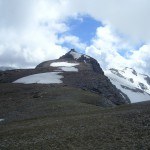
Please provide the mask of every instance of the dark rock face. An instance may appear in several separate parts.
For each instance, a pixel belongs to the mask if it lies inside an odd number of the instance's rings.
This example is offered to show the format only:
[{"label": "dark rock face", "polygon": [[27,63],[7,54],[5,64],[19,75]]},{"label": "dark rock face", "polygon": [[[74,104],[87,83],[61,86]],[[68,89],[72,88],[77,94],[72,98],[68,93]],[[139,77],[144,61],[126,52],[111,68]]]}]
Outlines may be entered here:
[{"label": "dark rock face", "polygon": [[125,77],[121,75],[117,69],[111,68],[110,71],[114,74],[115,74],[120,77],[125,79]]},{"label": "dark rock face", "polygon": [[140,93],[144,93],[144,91],[142,91],[142,90],[137,88],[133,89],[123,85],[122,86],[121,84],[122,88],[127,89],[131,91]]},{"label": "dark rock face", "polygon": [[[74,73],[74,75],[73,76],[71,75],[73,74],[69,73],[64,74],[64,78],[63,81],[65,84],[81,88],[85,90],[85,89],[98,94],[102,95],[106,98],[110,100],[112,102],[117,105],[128,103],[130,103],[129,99],[128,98],[124,99],[121,93],[123,93],[117,89],[116,88],[114,85],[112,85],[109,79],[103,75],[89,71],[84,71],[80,73]],[[73,77],[73,79],[71,78]]]},{"label": "dark rock face", "polygon": [[139,83],[139,87],[140,86],[142,90],[147,90],[148,89],[147,86],[142,83]]},{"label": "dark rock face", "polygon": [[147,82],[149,86],[150,84],[150,77],[148,76],[146,76],[145,79]]},{"label": "dark rock face", "polygon": [[134,83],[134,80],[131,78],[128,80],[132,83]]},{"label": "dark rock face", "polygon": [[[114,85],[112,85],[110,81],[104,74],[104,73],[99,64],[94,58],[89,57],[89,56],[77,53],[75,50],[72,50],[66,54],[58,59],[56,60],[52,60],[43,62],[40,64],[34,69],[23,70],[19,70],[19,72],[7,72],[7,76],[6,76],[2,78],[0,76],[0,82],[12,82],[19,78],[29,75],[37,73],[49,72],[54,71],[58,69],[58,67],[51,67],[50,64],[54,62],[64,62],[73,63],[77,63],[80,65],[75,66],[78,70],[78,72],[68,72],[62,71],[62,75],[65,77],[61,80],[63,80],[63,84],[69,86],[80,88],[84,90],[90,91],[98,94],[101,95],[108,100],[114,104],[117,105],[123,104],[130,103],[129,99],[124,95],[123,95],[121,91],[117,89]],[[8,77],[10,77],[9,79],[8,81]]]},{"label": "dark rock face", "polygon": [[137,73],[133,68],[125,67],[125,70],[130,69],[135,76],[137,76]]}]

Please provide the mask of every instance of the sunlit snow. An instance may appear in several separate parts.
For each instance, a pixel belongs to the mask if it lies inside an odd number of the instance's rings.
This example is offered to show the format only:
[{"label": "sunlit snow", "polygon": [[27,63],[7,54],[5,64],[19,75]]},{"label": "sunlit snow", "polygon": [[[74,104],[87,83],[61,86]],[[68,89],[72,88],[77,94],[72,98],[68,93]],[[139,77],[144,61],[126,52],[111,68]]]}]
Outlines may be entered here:
[{"label": "sunlit snow", "polygon": [[78,72],[78,69],[74,67],[59,67],[59,69],[63,70],[61,71],[70,72]]},{"label": "sunlit snow", "polygon": [[30,84],[34,83],[47,84],[62,83],[61,78],[62,80],[63,76],[59,74],[61,72],[49,72],[45,73],[41,73],[28,76],[24,77],[19,79],[12,83],[19,83]]},{"label": "sunlit snow", "polygon": [[55,67],[71,67],[79,65],[79,63],[75,63],[61,62],[53,62],[55,63],[51,63],[50,66]]},{"label": "sunlit snow", "polygon": [[[118,72],[117,72],[114,70],[109,70],[105,71],[105,75],[109,78],[112,83],[113,84],[124,93],[128,96],[132,103],[137,102],[143,101],[150,100],[150,94],[149,96],[150,91],[150,87],[147,83],[145,79],[144,81],[144,75],[142,75],[136,72],[134,73],[132,68],[126,68],[122,70],[118,70]],[[143,90],[142,90],[139,85],[139,83],[144,83],[142,84],[146,85],[147,89]],[[141,91],[143,91],[143,93],[141,92],[135,92],[135,89],[141,89]],[[123,88],[121,85],[128,87],[127,89]],[[132,78],[132,82],[130,81]],[[119,75],[116,74],[119,73]],[[119,76],[120,75],[122,76]]]},{"label": "sunlit snow", "polygon": [[82,54],[75,52],[71,51],[70,53],[74,58],[75,59],[79,59],[82,55]]},{"label": "sunlit snow", "polygon": [[[132,103],[144,101],[150,100],[150,95],[145,92],[141,93],[139,92],[135,92],[129,89],[126,89],[121,86],[120,82],[116,81],[112,79],[109,81],[112,81],[110,82],[116,86],[116,88],[120,89],[123,93],[127,95]],[[133,88],[129,87],[134,90],[136,88],[131,87]]]}]

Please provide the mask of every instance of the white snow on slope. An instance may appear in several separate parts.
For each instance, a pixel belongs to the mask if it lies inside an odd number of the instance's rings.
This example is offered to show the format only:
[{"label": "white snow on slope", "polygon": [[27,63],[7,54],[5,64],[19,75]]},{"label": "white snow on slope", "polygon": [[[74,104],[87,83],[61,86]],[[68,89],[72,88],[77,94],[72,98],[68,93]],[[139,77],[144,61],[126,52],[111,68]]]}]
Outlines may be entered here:
[{"label": "white snow on slope", "polygon": [[79,65],[79,63],[75,63],[61,62],[53,62],[55,63],[51,63],[50,66],[55,67],[60,67],[57,69],[59,69],[66,72],[78,72],[78,69],[75,67],[73,67]]},{"label": "white snow on slope", "polygon": [[0,122],[4,121],[4,119],[0,119]]},{"label": "white snow on slope", "polygon": [[[127,95],[132,103],[134,103],[144,101],[150,100],[150,95],[145,92],[141,93],[142,92],[135,92],[129,89],[126,89],[121,86],[122,84],[119,82],[115,80],[111,79],[110,78],[111,83],[116,86],[116,88],[120,89],[123,93]],[[136,90],[136,88],[130,87],[128,88],[130,88],[134,90]],[[128,87],[126,84],[123,85],[126,86]]]},{"label": "white snow on slope", "polygon": [[78,72],[78,69],[74,67],[59,67],[59,69],[63,70],[61,71],[70,72]]},{"label": "white snow on slope", "polygon": [[71,51],[70,53],[73,57],[73,58],[77,60],[83,56],[87,59],[90,59],[90,56],[84,54],[84,55],[77,52],[75,52]]},{"label": "white snow on slope", "polygon": [[[113,84],[124,93],[128,96],[132,103],[143,101],[150,100],[149,90],[149,86],[145,80],[144,81],[143,75],[140,74],[136,72],[132,69],[128,68],[126,68],[122,70],[117,70],[117,71],[114,69],[105,71],[105,75],[109,78],[112,83]],[[143,90],[139,85],[139,83],[143,83],[145,86],[145,83],[148,89]],[[123,87],[124,85],[126,87]],[[123,86],[121,86],[122,84]]]},{"label": "white snow on slope", "polygon": [[50,66],[55,67],[71,67],[79,65],[79,63],[75,63],[61,62],[53,62],[55,63],[51,63]]},{"label": "white snow on slope", "polygon": [[[140,85],[141,82],[145,87],[144,91],[150,94],[150,85],[146,82],[145,77],[145,76],[136,72],[134,75],[134,73],[135,69],[134,71],[132,68],[125,68],[122,73],[123,76],[127,79],[128,79],[128,82],[132,83],[129,81],[132,77],[133,81],[132,86],[136,87],[137,88],[141,88],[139,89],[143,90]],[[121,74],[121,71],[120,72]]]},{"label": "white snow on slope", "polygon": [[14,83],[19,83],[30,84],[35,83],[46,84],[61,83],[62,83],[61,78],[62,80],[63,76],[58,74],[61,72],[48,72],[46,73],[41,73],[28,76],[21,78],[13,82]]},{"label": "white snow on slope", "polygon": [[82,54],[75,52],[71,51],[70,53],[73,57],[73,58],[77,60],[78,59],[82,56]]}]

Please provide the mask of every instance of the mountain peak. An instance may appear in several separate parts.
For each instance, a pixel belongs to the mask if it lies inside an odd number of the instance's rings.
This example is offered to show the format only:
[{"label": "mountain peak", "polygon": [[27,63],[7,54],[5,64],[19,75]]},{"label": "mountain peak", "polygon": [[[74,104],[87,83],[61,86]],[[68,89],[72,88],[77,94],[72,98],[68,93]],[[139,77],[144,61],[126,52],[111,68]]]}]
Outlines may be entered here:
[{"label": "mountain peak", "polygon": [[78,52],[74,49],[71,49],[70,51],[61,57],[59,58],[62,59],[71,59],[80,61],[84,61],[91,58],[91,57],[88,56],[84,54],[82,54]]},{"label": "mountain peak", "polygon": [[76,53],[78,52],[74,49],[72,49],[68,52],[76,52]]}]

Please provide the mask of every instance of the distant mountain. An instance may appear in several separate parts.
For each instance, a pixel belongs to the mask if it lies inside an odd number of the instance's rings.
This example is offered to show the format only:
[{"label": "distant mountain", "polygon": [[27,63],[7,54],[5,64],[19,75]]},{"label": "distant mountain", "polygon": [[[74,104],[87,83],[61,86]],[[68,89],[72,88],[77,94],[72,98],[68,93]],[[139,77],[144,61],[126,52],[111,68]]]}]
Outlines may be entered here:
[{"label": "distant mountain", "polygon": [[138,102],[143,101],[150,100],[150,77],[147,75],[141,74],[134,70],[134,69],[126,67],[127,68],[125,68],[121,70],[112,68],[106,71],[105,70],[105,75],[109,78],[112,84],[113,84],[125,94],[128,96],[132,103],[133,102]]},{"label": "distant mountain", "polygon": [[100,105],[100,103],[103,103],[103,105],[112,105],[110,106],[123,104],[130,103],[130,101],[126,95],[116,88],[104,74],[104,73],[99,64],[95,59],[91,57],[77,52],[73,49],[61,57],[59,59],[46,61],[39,64],[35,69],[17,70],[6,72],[4,76],[4,74],[0,76],[0,82],[7,82],[30,84],[36,83],[45,84],[57,84],[78,88],[95,93],[103,97],[103,100],[101,100],[95,105]]},{"label": "distant mountain", "polygon": [[12,70],[16,68],[11,67],[1,66],[0,66],[0,71]]}]

